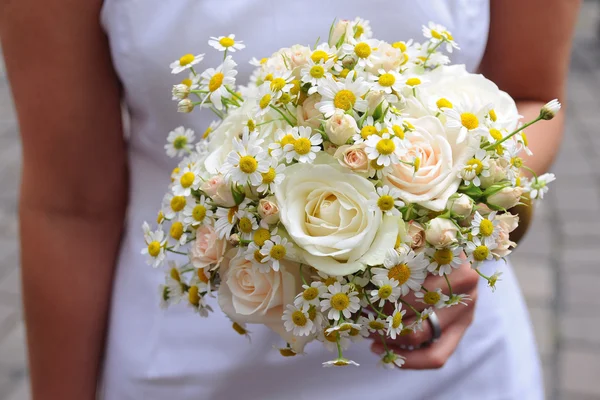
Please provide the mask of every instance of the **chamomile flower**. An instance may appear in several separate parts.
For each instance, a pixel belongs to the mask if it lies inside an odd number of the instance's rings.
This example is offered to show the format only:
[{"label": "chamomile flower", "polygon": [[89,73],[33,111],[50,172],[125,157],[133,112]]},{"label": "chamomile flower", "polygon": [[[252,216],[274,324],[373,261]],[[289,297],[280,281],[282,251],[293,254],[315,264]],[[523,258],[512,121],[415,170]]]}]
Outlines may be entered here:
[{"label": "chamomile flower", "polygon": [[[253,145],[250,143],[245,144],[245,137],[241,140],[236,138],[234,141],[234,148],[227,156],[221,171],[224,175],[226,179],[230,179],[234,182],[243,185],[249,181],[253,187],[261,184],[262,180],[262,173],[269,172],[269,163],[268,154],[261,147]],[[245,132],[244,136],[248,135]]]},{"label": "chamomile flower", "polygon": [[237,74],[235,68],[237,64],[233,60],[231,56],[227,56],[221,65],[216,68],[210,68],[206,70],[201,74],[202,84],[201,89],[208,92],[203,102],[210,100],[216,109],[221,110],[223,107],[222,102],[222,98],[230,98],[231,94],[227,89],[228,87],[233,87],[235,84],[235,78]]},{"label": "chamomile flower", "polygon": [[451,248],[444,248],[436,249],[432,247],[428,247],[425,251],[430,260],[427,270],[435,275],[442,275],[451,273],[452,269],[456,269],[460,267],[462,263],[461,257],[462,250],[459,246]]},{"label": "chamomile flower", "polygon": [[185,245],[187,242],[188,235],[186,231],[187,227],[180,221],[173,221],[169,230],[169,237],[175,240],[175,244],[173,246],[173,250],[177,250],[181,246]]},{"label": "chamomile flower", "polygon": [[411,93],[415,96],[417,89],[428,84],[429,80],[422,75],[412,74],[406,74],[402,76],[403,80],[401,83],[403,88],[403,92],[406,94]]},{"label": "chamomile flower", "polygon": [[310,284],[310,286],[305,284],[302,287],[303,291],[296,296],[294,303],[297,307],[302,307],[319,306],[320,302],[320,296],[327,291],[327,287],[323,283],[319,281],[315,281]]},{"label": "chamomile flower", "polygon": [[189,202],[183,210],[183,222],[188,225],[195,227],[205,223],[211,219],[213,215],[213,212],[211,208],[207,203],[205,195],[201,195],[199,200],[195,202]]},{"label": "chamomile flower", "polygon": [[359,17],[356,17],[354,21],[351,21],[348,25],[348,30],[346,34],[348,38],[352,38],[357,40],[368,39],[372,37],[372,30],[370,26],[370,22]]},{"label": "chamomile flower", "polygon": [[203,296],[199,287],[195,285],[191,285],[187,292],[187,303],[197,312],[203,317],[208,317],[210,310],[212,313],[212,308],[206,302],[205,296]]},{"label": "chamomile flower", "polygon": [[287,239],[279,236],[272,236],[271,239],[267,240],[259,252],[264,256],[265,256],[264,261],[265,263],[269,263],[274,271],[279,271],[280,261],[286,257],[292,250],[292,243],[289,243]]},{"label": "chamomile flower", "polygon": [[381,364],[384,368],[389,369],[393,369],[402,367],[404,365],[406,358],[402,356],[396,354],[391,351],[387,351],[383,356],[381,360]]},{"label": "chamomile flower", "polygon": [[387,333],[393,340],[398,336],[403,329],[403,317],[407,310],[402,310],[402,303],[397,303],[394,311],[391,315],[387,317],[386,321],[388,326]]},{"label": "chamomile flower", "polygon": [[380,43],[378,40],[374,39],[357,40],[351,37],[349,43],[345,43],[341,48],[341,54],[353,57],[356,61],[356,67],[363,69],[367,67],[373,67],[373,56],[374,50],[378,48]]},{"label": "chamomile flower", "polygon": [[456,143],[461,143],[467,138],[467,134],[474,136],[479,136],[487,134],[487,130],[484,124],[485,118],[492,106],[491,104],[481,104],[477,102],[472,103],[468,98],[464,97],[462,101],[455,103],[453,108],[444,108],[444,113],[446,117],[446,124],[448,128],[455,129],[459,131],[456,139]]},{"label": "chamomile flower", "polygon": [[265,257],[260,251],[262,246],[253,242],[248,245],[245,252],[244,258],[252,263],[253,267],[257,269],[260,273],[267,273],[272,270],[270,263],[265,261]]},{"label": "chamomile flower", "polygon": [[227,36],[214,37],[210,37],[208,44],[219,51],[235,52],[236,50],[240,50],[246,48],[242,41],[235,41],[235,34],[231,34]]},{"label": "chamomile flower", "polygon": [[245,199],[243,202],[238,205],[229,208],[223,207],[218,207],[216,211],[216,220],[214,228],[219,238],[225,238],[229,239],[231,235],[231,232],[238,221],[239,211],[245,210],[250,201],[249,199]]},{"label": "chamomile flower", "polygon": [[476,236],[472,238],[472,240],[467,242],[466,247],[467,260],[471,262],[471,266],[475,268],[482,262],[493,259],[493,255],[492,251],[497,247],[496,243],[490,240],[483,241],[478,237]]},{"label": "chamomile flower", "polygon": [[289,143],[284,146],[283,150],[285,154],[286,161],[289,163],[294,159],[302,163],[312,163],[315,159],[317,154],[320,150],[320,145],[322,144],[323,140],[321,135],[317,133],[311,135],[312,131],[310,127],[301,127],[293,127],[291,131],[293,138],[293,143]]},{"label": "chamomile flower", "polygon": [[168,134],[167,141],[168,142],[165,146],[166,153],[170,157],[181,156],[186,153],[190,153],[192,149],[192,143],[195,138],[194,131],[190,129],[185,129],[182,125]]},{"label": "chamomile flower", "polygon": [[494,292],[496,289],[496,283],[501,280],[500,278],[503,273],[504,272],[499,271],[495,271],[487,280],[488,281],[488,285]]},{"label": "chamomile flower", "polygon": [[483,217],[477,210],[471,223],[471,234],[474,236],[481,236],[486,243],[495,241],[499,234],[499,221],[495,219],[496,212],[492,212],[485,217]]},{"label": "chamomile flower", "polygon": [[271,165],[267,172],[262,173],[262,180],[261,184],[257,188],[258,192],[265,193],[272,190],[273,186],[281,183],[285,177],[284,172],[286,168],[284,164],[278,164],[276,159],[272,159]]},{"label": "chamomile flower", "polygon": [[173,85],[172,90],[172,100],[176,101],[181,100],[185,98],[187,98],[190,93],[191,89],[188,85],[180,83],[180,84]]},{"label": "chamomile flower", "polygon": [[449,296],[448,296],[443,293],[441,288],[438,288],[433,291],[420,292],[422,291],[415,292],[415,296],[418,302],[420,302],[436,308],[442,308],[446,306],[445,301],[449,300]]},{"label": "chamomile flower", "polygon": [[406,151],[402,144],[401,140],[397,137],[393,136],[389,133],[383,133],[381,136],[377,135],[370,135],[365,142],[365,150],[370,160],[376,160],[377,164],[382,165],[386,167],[392,164],[399,164],[399,156],[403,155]]},{"label": "chamomile flower", "polygon": [[176,196],[171,193],[167,193],[163,199],[162,207],[161,211],[162,215],[165,219],[170,220],[174,218],[181,212],[185,209],[189,200],[186,196]]},{"label": "chamomile flower", "polygon": [[337,321],[340,319],[340,315],[347,319],[351,318],[352,313],[358,311],[360,307],[359,302],[358,293],[354,291],[351,291],[350,286],[346,284],[343,285],[336,281],[334,284],[327,287],[328,291],[322,294],[321,309],[323,313],[328,312],[327,317],[328,319]]},{"label": "chamomile flower", "polygon": [[384,268],[372,268],[373,276],[374,280],[390,279],[398,282],[401,294],[403,296],[407,295],[410,290],[416,291],[420,290],[422,284],[426,277],[426,269],[428,262],[425,258],[423,253],[416,253],[411,250],[401,253],[393,249],[388,249],[384,261]]},{"label": "chamomile flower", "polygon": [[464,181],[467,185],[472,182],[475,186],[479,187],[481,183],[480,177],[490,177],[489,164],[489,156],[486,150],[482,149],[478,149],[473,157],[465,163],[464,167],[460,170],[459,175]]},{"label": "chamomile flower", "polygon": [[291,82],[295,79],[291,71],[283,71],[277,74],[274,74],[272,79],[269,83],[269,87],[272,93],[274,99],[279,99],[283,93],[289,93],[291,88],[295,85]]},{"label": "chamomile flower", "polygon": [[336,325],[330,327],[326,329],[326,333],[330,334],[331,333],[337,331],[342,331],[342,332],[346,331],[350,336],[352,331],[360,331],[362,325],[351,322],[341,322]]},{"label": "chamomile flower", "polygon": [[361,316],[358,321],[362,326],[366,327],[367,331],[372,333],[376,333],[381,335],[385,334],[386,326],[386,321],[385,321],[374,314],[369,313],[367,317]]},{"label": "chamomile flower", "polygon": [[144,237],[146,245],[140,253],[148,256],[147,261],[148,264],[156,268],[162,263],[165,258],[165,249],[167,238],[162,230],[151,231],[149,226],[145,221],[143,225]]},{"label": "chamomile flower", "polygon": [[310,60],[315,63],[326,62],[336,57],[337,50],[335,46],[331,46],[327,43],[322,43],[317,46],[310,54]]},{"label": "chamomile flower", "polygon": [[398,286],[398,281],[394,279],[385,278],[381,280],[373,280],[378,289],[372,290],[370,293],[370,301],[373,303],[379,302],[378,306],[382,308],[387,301],[395,303],[400,295],[400,289]]},{"label": "chamomile flower", "polygon": [[434,312],[432,307],[429,307],[421,311],[416,320],[414,320],[412,324],[411,324],[407,327],[404,328],[406,329],[411,329],[413,332],[422,331],[423,329],[422,325],[425,320]]},{"label": "chamomile flower", "polygon": [[471,301],[472,300],[469,295],[465,294],[453,294],[447,302],[446,300],[446,305],[449,307],[455,305],[461,304],[466,306],[469,305],[465,302],[467,301]]},{"label": "chamomile flower", "polygon": [[337,346],[338,340],[343,351],[350,346],[349,331],[337,331],[327,332],[330,326],[326,326],[319,331],[317,336],[317,340],[321,341],[326,349],[333,352],[338,350]]},{"label": "chamomile flower", "polygon": [[290,144],[294,144],[295,140],[294,136],[295,128],[288,126],[283,129],[278,129],[275,133],[275,141],[269,145],[269,153],[274,159],[279,161],[283,160],[285,154],[284,149],[286,145]]},{"label": "chamomile flower", "polygon": [[311,86],[308,91],[308,95],[315,93],[318,89],[318,85],[325,82],[329,78],[331,78],[331,73],[330,71],[334,64],[334,60],[330,59],[326,61],[320,60],[317,62],[312,61],[310,58],[307,63],[301,70],[301,82],[304,84],[310,84]]},{"label": "chamomile flower", "polygon": [[525,187],[527,191],[529,191],[531,199],[543,199],[544,195],[548,192],[547,184],[554,181],[556,178],[554,174],[550,173],[546,173],[541,175],[536,178],[534,178],[527,182]]},{"label": "chamomile flower", "polygon": [[331,77],[319,85],[318,92],[322,97],[320,102],[315,104],[315,108],[322,112],[326,118],[331,117],[337,108],[346,112],[354,110],[362,112],[366,111],[368,106],[368,102],[361,97],[369,90],[369,85],[360,77],[355,79],[355,73],[353,71],[348,74],[344,80],[335,81]]},{"label": "chamomile flower", "polygon": [[401,82],[401,77],[397,71],[391,70],[387,71],[383,69],[379,69],[378,75],[372,75],[371,80],[373,81],[373,85],[372,90],[377,91],[383,92],[389,94],[393,92],[400,92],[403,86]]},{"label": "chamomile flower", "polygon": [[323,363],[324,368],[325,367],[340,366],[348,366],[350,365],[357,366],[361,365],[351,360],[344,358],[336,358],[338,359],[331,360]]},{"label": "chamomile flower", "polygon": [[400,193],[397,189],[392,188],[389,186],[385,185],[382,187],[377,188],[376,193],[373,193],[370,202],[370,209],[375,210],[379,209],[383,214],[390,216],[399,216],[400,214],[398,208],[405,206],[404,202],[399,199]]},{"label": "chamomile flower", "polygon": [[428,38],[433,45],[437,45],[444,42],[446,43],[446,50],[451,54],[453,49],[459,49],[459,47],[454,40],[452,35],[444,26],[430,22],[429,22],[427,26],[422,26],[423,35]]},{"label": "chamomile flower", "polygon": [[195,165],[187,166],[180,170],[178,174],[175,177],[172,188],[173,193],[177,196],[190,196],[192,190],[197,190],[202,182],[201,178],[199,174],[199,166]]},{"label": "chamomile flower", "polygon": [[236,216],[238,220],[237,225],[238,230],[242,239],[247,240],[251,239],[253,237],[253,233],[257,230],[259,226],[255,216],[247,209],[243,209],[238,211]]},{"label": "chamomile flower", "polygon": [[165,286],[168,293],[169,303],[173,304],[177,304],[183,299],[184,293],[180,272],[175,262],[173,261],[169,261],[169,268],[168,272],[165,277]]},{"label": "chamomile flower", "polygon": [[381,128],[381,124],[375,122],[372,116],[368,116],[363,122],[362,126],[353,137],[354,143],[357,144],[361,144],[371,136],[375,135],[375,136],[379,135]]},{"label": "chamomile flower", "polygon": [[266,82],[259,86],[256,96],[258,104],[256,114],[256,118],[260,118],[266,114],[271,110],[271,107],[276,99],[276,97],[270,88],[270,82]]},{"label": "chamomile flower", "polygon": [[204,57],[204,54],[195,55],[191,54],[186,54],[170,64],[170,68],[172,69],[171,74],[177,74],[187,69],[191,68],[202,61]]},{"label": "chamomile flower", "polygon": [[284,322],[284,326],[286,330],[296,336],[308,336],[316,330],[312,320],[309,317],[307,309],[288,304],[282,318]]}]

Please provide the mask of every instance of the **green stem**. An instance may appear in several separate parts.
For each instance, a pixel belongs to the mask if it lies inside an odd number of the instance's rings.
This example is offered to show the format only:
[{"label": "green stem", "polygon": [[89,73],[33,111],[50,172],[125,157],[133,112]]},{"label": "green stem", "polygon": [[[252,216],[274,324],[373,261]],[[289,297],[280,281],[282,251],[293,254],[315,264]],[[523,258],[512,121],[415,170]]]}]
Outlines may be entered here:
[{"label": "green stem", "polygon": [[272,105],[270,105],[270,107],[279,113],[286,121],[289,125],[294,126],[295,124],[291,122],[287,116],[280,110]]},{"label": "green stem", "polygon": [[404,300],[400,299],[399,300],[400,302],[411,309],[415,314],[415,315],[420,316],[421,314],[416,308]]},{"label": "green stem", "polygon": [[385,319],[388,317],[388,316],[376,308],[371,302],[368,295],[365,292],[365,298],[370,307],[381,317]]},{"label": "green stem", "polygon": [[343,358],[343,354],[342,350],[340,337],[339,333],[336,332],[337,338],[336,337],[336,342],[338,353],[338,358],[342,359]]},{"label": "green stem", "polygon": [[509,139],[526,128],[541,120],[541,116],[538,116],[538,117],[531,121],[525,124],[511,133],[505,137],[486,147],[485,150],[491,150],[495,148],[500,144],[501,144]]},{"label": "green stem", "polygon": [[479,275],[480,276],[488,281],[489,281],[490,277],[489,277],[485,275],[481,272],[480,272],[479,268],[476,268],[475,270]]},{"label": "green stem", "polygon": [[381,338],[383,346],[387,353],[391,352],[390,351],[387,345],[385,335],[384,335],[380,333]]},{"label": "green stem", "polygon": [[230,88],[227,86],[225,86],[226,90],[230,93],[236,98],[241,101],[245,100]]},{"label": "green stem", "polygon": [[423,64],[424,67],[426,67],[427,62],[430,58],[433,53],[440,47],[443,42],[444,44],[444,40],[443,40],[439,42],[430,50],[428,50],[428,55],[424,61]]},{"label": "green stem", "polygon": [[534,170],[524,165],[523,165],[520,167],[530,172],[534,177],[535,182],[538,183],[538,176]]},{"label": "green stem", "polygon": [[444,277],[447,283],[448,288],[449,290],[450,296],[453,296],[452,286],[451,285],[448,277],[447,274],[444,274]]},{"label": "green stem", "polygon": [[166,252],[167,251],[177,254],[184,255],[188,255],[187,253],[181,252],[175,250],[169,249],[171,248],[166,248]]}]

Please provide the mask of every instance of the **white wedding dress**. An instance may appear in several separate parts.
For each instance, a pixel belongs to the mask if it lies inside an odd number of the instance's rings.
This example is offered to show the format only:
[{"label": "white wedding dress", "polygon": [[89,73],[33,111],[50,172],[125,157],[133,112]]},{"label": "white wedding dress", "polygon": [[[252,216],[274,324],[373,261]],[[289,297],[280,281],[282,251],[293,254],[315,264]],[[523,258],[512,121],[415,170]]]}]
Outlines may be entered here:
[{"label": "white wedding dress", "polygon": [[421,41],[421,26],[431,20],[447,26],[463,49],[453,55],[454,62],[465,63],[470,71],[477,67],[485,48],[489,22],[488,0],[311,1],[255,0],[105,0],[101,19],[110,40],[114,65],[123,84],[126,104],[130,117],[129,137],[130,199],[126,228],[115,278],[101,398],[107,400],[292,399],[476,399],[480,400],[503,399],[536,400],[543,398],[539,364],[526,308],[510,266],[503,263],[486,266],[491,271],[499,268],[505,273],[495,294],[481,284],[475,319],[454,354],[443,368],[429,371],[387,370],[377,367],[378,358],[370,352],[368,340],[353,345],[347,356],[361,364],[359,368],[322,368],[320,363],[333,357],[317,343],[309,345],[305,356],[284,359],[271,346],[283,344],[275,334],[260,326],[251,326],[252,343],[232,330],[230,321],[221,313],[215,301],[211,303],[216,312],[205,320],[184,306],[163,310],[159,308],[158,285],[164,281],[163,272],[147,266],[139,250],[143,247],[142,222],[154,219],[176,161],[167,157],[163,150],[168,132],[181,124],[202,133],[213,118],[207,113],[178,114],[170,95],[171,86],[183,77],[170,75],[169,63],[186,53],[207,53],[201,68],[218,65],[223,56],[206,45],[209,37],[233,33],[248,46],[234,55],[240,67],[239,82],[247,80],[252,67],[247,63],[251,57],[264,57],[281,48],[297,43],[313,45],[318,37],[326,38],[333,18],[353,19],[356,15],[370,20],[376,37],[392,42],[413,37]]}]

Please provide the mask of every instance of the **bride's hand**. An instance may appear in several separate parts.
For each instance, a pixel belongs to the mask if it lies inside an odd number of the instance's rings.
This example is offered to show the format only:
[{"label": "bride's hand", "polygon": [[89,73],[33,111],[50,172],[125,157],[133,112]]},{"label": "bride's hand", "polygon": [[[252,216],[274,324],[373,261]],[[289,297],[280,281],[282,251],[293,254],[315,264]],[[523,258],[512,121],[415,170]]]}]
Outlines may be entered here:
[{"label": "bride's hand", "polygon": [[[430,324],[427,320],[422,325],[424,330],[398,337],[394,340],[387,339],[386,343],[390,350],[399,355],[406,357],[406,362],[402,368],[415,369],[434,369],[441,368],[453,353],[465,332],[473,320],[475,303],[477,298],[477,286],[479,279],[478,274],[471,268],[469,263],[465,263],[458,269],[453,271],[448,277],[454,294],[467,294],[473,300],[467,301],[467,305],[458,304],[447,308],[435,309],[442,331],[440,339],[428,345],[433,333]],[[431,275],[425,281],[423,286],[429,289],[434,288],[443,288],[443,292],[449,296],[448,286],[443,276],[435,276]],[[417,302],[413,294],[402,298],[420,312],[427,307],[425,304]],[[375,340],[371,348],[374,353],[381,354],[385,352],[380,336],[372,336]],[[408,325],[415,320],[415,314],[410,308],[404,307],[407,311],[404,317],[404,324]]]}]

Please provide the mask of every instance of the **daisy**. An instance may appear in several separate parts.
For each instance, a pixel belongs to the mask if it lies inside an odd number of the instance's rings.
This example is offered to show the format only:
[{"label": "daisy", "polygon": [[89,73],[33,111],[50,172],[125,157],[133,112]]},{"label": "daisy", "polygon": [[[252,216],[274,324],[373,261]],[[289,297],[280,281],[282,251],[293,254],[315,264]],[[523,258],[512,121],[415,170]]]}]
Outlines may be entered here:
[{"label": "daisy", "polygon": [[270,82],[266,82],[258,87],[257,98],[258,102],[258,106],[256,114],[256,118],[259,118],[263,116],[270,110],[272,105],[276,98],[270,88]]},{"label": "daisy", "polygon": [[383,214],[390,216],[399,216],[400,214],[398,208],[405,205],[403,201],[399,200],[400,192],[396,189],[385,185],[382,187],[377,188],[376,193],[371,194],[370,206],[368,207],[372,210],[380,209]]},{"label": "daisy", "polygon": [[356,332],[356,331],[360,331],[362,325],[350,322],[342,322],[338,324],[333,326],[326,329],[326,334],[330,334],[336,331],[348,332],[348,335],[351,336],[353,331]]},{"label": "daisy", "polygon": [[332,117],[336,109],[340,109],[346,112],[353,110],[364,112],[367,110],[368,102],[361,97],[369,90],[369,85],[360,77],[354,80],[355,75],[354,71],[348,74],[344,80],[336,81],[329,77],[323,84],[319,85],[318,92],[322,97],[321,102],[315,104],[316,108],[323,113],[326,118]]},{"label": "daisy", "polygon": [[261,184],[262,180],[262,173],[269,172],[269,164],[268,153],[248,139],[251,134],[244,133],[242,140],[234,138],[233,149],[226,158],[221,170],[226,179],[230,179],[234,182],[243,185],[249,181],[253,187]]},{"label": "daisy", "polygon": [[327,61],[320,60],[319,62],[315,62],[309,59],[307,63],[301,70],[301,82],[304,84],[310,84],[311,86],[308,91],[308,96],[318,91],[318,86],[332,76],[330,71],[334,64],[334,60],[330,59]]},{"label": "daisy", "polygon": [[451,54],[453,49],[460,49],[458,45],[451,34],[444,26],[430,22],[429,21],[428,26],[422,26],[423,35],[430,40],[431,44],[437,45],[446,42],[446,50]]},{"label": "daisy", "polygon": [[213,311],[211,307],[207,304],[205,298],[201,293],[199,287],[195,285],[191,285],[187,292],[187,296],[188,304],[197,312],[203,317],[208,317],[209,311]]},{"label": "daisy", "polygon": [[465,251],[467,255],[467,260],[470,261],[473,268],[477,268],[480,263],[493,258],[492,250],[494,250],[497,246],[496,242],[490,241],[483,241],[478,237],[476,236],[472,238],[472,240],[467,242]]},{"label": "daisy", "polygon": [[181,100],[188,97],[189,94],[191,90],[190,86],[189,86],[185,84],[181,83],[179,84],[173,85],[172,90],[172,100],[176,101]]},{"label": "daisy", "polygon": [[402,303],[397,303],[394,311],[391,315],[387,317],[386,321],[388,325],[387,333],[394,341],[403,329],[403,317],[407,310],[402,310]]},{"label": "daisy", "polygon": [[279,271],[280,264],[280,260],[284,259],[287,254],[292,250],[292,243],[289,243],[287,239],[279,236],[272,236],[271,239],[267,240],[259,252],[264,256],[265,256],[264,261],[266,263],[270,261],[269,263],[274,271]]},{"label": "daisy", "polygon": [[348,25],[348,30],[345,34],[357,40],[368,39],[372,37],[372,31],[370,26],[370,22],[359,17],[356,17],[354,21],[350,22]]},{"label": "daisy", "polygon": [[351,319],[351,314],[359,310],[359,302],[358,293],[351,290],[349,284],[341,285],[338,281],[327,287],[328,291],[322,295],[323,299],[320,304],[322,313],[328,312],[327,319],[338,321],[340,318],[340,313],[347,319]]},{"label": "daisy", "polygon": [[176,241],[173,247],[173,250],[177,250],[181,246],[186,245],[188,236],[186,232],[187,227],[182,222],[178,221],[174,221],[171,225],[169,232],[169,236]]},{"label": "daisy", "polygon": [[378,49],[380,41],[373,39],[357,40],[353,38],[349,38],[349,43],[342,44],[341,53],[344,55],[353,57],[356,61],[356,67],[363,69],[367,67],[373,67],[373,57],[374,49]]},{"label": "daisy", "polygon": [[336,358],[338,359],[328,361],[323,363],[324,368],[325,367],[338,366],[348,366],[350,365],[357,366],[361,365],[357,363],[351,360],[350,360],[343,358]]},{"label": "daisy", "polygon": [[151,231],[149,226],[145,221],[143,225],[144,237],[146,245],[147,246],[142,249],[141,254],[148,254],[147,263],[155,268],[159,266],[165,258],[165,254],[166,238],[164,232],[160,229],[156,231]]},{"label": "daisy", "polygon": [[235,52],[236,50],[240,50],[246,48],[242,41],[235,41],[235,34],[231,34],[227,36],[214,37],[210,37],[208,44],[219,51],[230,52]]},{"label": "daisy", "polygon": [[288,304],[282,318],[284,322],[284,326],[286,330],[296,336],[307,336],[315,332],[315,327],[308,314],[307,310],[290,304]]},{"label": "daisy", "polygon": [[176,264],[174,261],[169,261],[169,269],[168,273],[165,277],[165,286],[168,293],[169,303],[173,304],[177,304],[183,299],[184,293],[183,286],[181,282],[180,274]]},{"label": "daisy", "polygon": [[317,280],[323,283],[326,287],[326,288],[330,286],[331,285],[335,284],[335,282],[339,282],[342,286],[343,285],[347,283],[346,279],[342,276],[330,276],[320,271],[317,271],[318,276],[313,276],[312,278]]},{"label": "daisy", "polygon": [[434,312],[432,307],[429,307],[420,312],[417,318],[409,327],[413,332],[422,331],[423,329],[422,325],[425,320]]},{"label": "daisy", "polygon": [[378,164],[378,160],[374,159],[376,160],[370,160],[369,165],[369,177],[373,178],[382,179],[388,174],[392,171],[392,165],[385,166],[383,165]]},{"label": "daisy", "polygon": [[240,234],[241,239],[248,240],[253,237],[253,232],[257,230],[259,226],[254,215],[246,209],[242,210],[239,210],[236,214],[238,220],[237,225],[238,230]]},{"label": "daisy", "polygon": [[398,280],[386,278],[382,280],[374,280],[374,284],[379,288],[370,292],[370,301],[374,303],[379,300],[378,307],[383,307],[386,302],[387,301],[395,303],[400,295],[400,289],[398,286]]},{"label": "daisy", "polygon": [[193,203],[191,202],[188,203],[183,210],[183,222],[188,225],[195,227],[207,222],[212,218],[213,214],[211,207],[207,204],[205,195],[201,195],[199,200]]},{"label": "daisy", "polygon": [[177,112],[184,113],[191,113],[196,105],[188,98],[184,99],[180,100],[177,105]]},{"label": "daisy", "polygon": [[274,75],[272,80],[270,81],[269,86],[270,89],[273,94],[273,99],[279,99],[283,93],[289,93],[294,85],[292,82],[294,78],[291,71],[283,71],[277,75]]},{"label": "daisy", "polygon": [[286,145],[291,144],[293,145],[295,141],[294,132],[296,132],[294,127],[287,126],[284,130],[279,128],[275,133],[275,141],[269,145],[269,154],[277,160],[282,160],[285,154],[284,149]]},{"label": "daisy", "polygon": [[472,159],[466,162],[466,163],[459,173],[460,177],[464,180],[466,185],[468,185],[472,182],[475,186],[479,187],[481,183],[480,177],[490,177],[489,164],[490,159],[486,150],[482,149],[478,149]]},{"label": "daisy", "polygon": [[216,68],[210,68],[204,71],[201,75],[203,84],[201,89],[208,92],[208,94],[203,101],[203,102],[209,99],[216,109],[221,110],[223,107],[221,98],[231,98],[231,93],[227,90],[227,86],[233,87],[235,84],[235,78],[237,74],[235,68],[237,64],[232,60],[231,56],[227,56],[221,65]]},{"label": "daisy", "polygon": [[399,157],[405,153],[405,150],[400,139],[399,138],[388,133],[383,133],[381,136],[377,135],[370,135],[365,142],[365,150],[370,160],[376,160],[377,164],[382,165],[386,167],[392,164],[399,164]]},{"label": "daisy", "polygon": [[270,264],[265,261],[265,256],[260,252],[261,248],[261,245],[259,245],[254,242],[251,242],[246,249],[244,258],[252,263],[253,267],[257,269],[260,273],[267,273],[272,270]]},{"label": "daisy", "polygon": [[168,134],[167,141],[168,143],[164,146],[167,154],[170,157],[174,157],[176,156],[181,157],[185,153],[190,153],[192,149],[191,141],[192,143],[195,140],[194,131],[190,129],[185,129],[182,125]]},{"label": "daisy", "polygon": [[379,91],[389,94],[393,92],[400,92],[403,86],[401,82],[401,78],[398,72],[393,70],[387,71],[383,69],[379,69],[378,74],[380,75],[374,75],[370,78],[373,82],[372,90]]},{"label": "daisy", "polygon": [[387,351],[384,355],[381,360],[381,365],[385,368],[390,369],[394,369],[397,367],[399,368],[403,366],[405,362],[406,358],[402,356],[396,354],[391,351]]},{"label": "daisy", "polygon": [[450,297],[450,299],[446,302],[447,306],[452,306],[454,305],[461,304],[466,306],[467,305],[466,301],[470,301],[472,300],[469,295],[465,294],[455,294]]},{"label": "daisy", "polygon": [[199,166],[195,165],[187,166],[181,169],[175,177],[172,188],[173,193],[177,196],[190,196],[192,190],[197,190],[202,182],[201,178],[199,174]]},{"label": "daisy", "polygon": [[171,193],[167,193],[163,199],[161,212],[163,217],[168,220],[175,218],[179,212],[183,211],[187,205],[189,199],[184,196],[176,196]]},{"label": "daisy", "polygon": [[386,325],[386,321],[380,318],[375,316],[376,315],[370,312],[367,317],[361,316],[358,321],[362,325],[369,331],[367,332],[376,333],[381,335],[385,334]]},{"label": "daisy", "polygon": [[384,261],[384,268],[372,268],[373,276],[374,280],[390,279],[398,282],[401,294],[403,296],[407,295],[410,290],[416,291],[420,290],[422,284],[426,277],[426,268],[428,263],[423,254],[424,253],[416,253],[410,250],[402,254],[393,249],[388,249]]},{"label": "daisy", "polygon": [[531,199],[543,199],[544,195],[548,192],[547,184],[554,181],[556,178],[554,174],[550,173],[546,173],[536,178],[534,178],[526,183],[526,190],[529,191]]},{"label": "daisy", "polygon": [[422,291],[415,292],[415,296],[417,299],[417,301],[428,305],[433,306],[436,308],[441,308],[445,307],[445,302],[450,298],[442,292],[442,288],[438,288],[433,291],[420,292]]},{"label": "daisy", "polygon": [[356,133],[353,137],[355,144],[360,144],[367,140],[370,136],[379,134],[381,126],[375,126],[379,124],[375,122],[372,116],[368,116],[363,122],[362,128]]},{"label": "daisy", "polygon": [[262,173],[262,180],[261,184],[257,188],[258,192],[265,193],[272,190],[273,186],[281,183],[285,177],[284,172],[285,168],[286,168],[284,164],[278,164],[276,159],[272,159],[271,165],[267,172]]},{"label": "daisy", "polygon": [[484,239],[486,243],[495,241],[499,234],[499,220],[495,220],[496,213],[495,211],[490,213],[487,217],[483,217],[477,210],[471,223],[471,234],[474,236],[480,236]]},{"label": "daisy", "polygon": [[327,287],[321,282],[317,281],[311,283],[310,286],[306,284],[302,285],[303,292],[298,294],[294,300],[294,304],[299,307],[319,306],[320,300],[321,295],[327,291]]},{"label": "daisy", "polygon": [[229,239],[231,235],[231,232],[235,225],[238,221],[238,212],[245,209],[250,201],[249,199],[245,199],[243,202],[236,206],[229,208],[222,207],[218,207],[216,211],[216,221],[214,227],[217,234],[220,239],[225,238]]},{"label": "daisy", "polygon": [[440,276],[451,273],[453,268],[456,269],[460,267],[462,263],[460,256],[462,254],[462,250],[459,246],[452,248],[446,248],[436,249],[429,246],[425,251],[426,255],[430,258],[430,262],[427,268],[428,271],[436,275],[440,275]]},{"label": "daisy", "polygon": [[466,139],[467,134],[476,135],[483,135],[488,134],[484,124],[485,118],[492,106],[491,104],[483,105],[479,104],[478,102],[472,103],[468,98],[464,97],[462,102],[458,103],[455,103],[453,108],[444,108],[444,113],[446,117],[446,124],[448,128],[459,130],[456,143],[461,143]]},{"label": "daisy", "polygon": [[177,74],[187,69],[191,68],[202,61],[204,57],[204,54],[195,55],[191,54],[186,54],[170,64],[170,68],[172,69],[171,74]]},{"label": "daisy", "polygon": [[336,46],[331,46],[327,43],[322,43],[317,46],[310,56],[310,60],[317,64],[321,62],[327,62],[331,59],[335,59],[337,52]]},{"label": "daisy", "polygon": [[205,292],[210,293],[211,289],[211,278],[210,267],[206,268],[197,268],[190,282],[190,283],[198,287],[202,291],[200,292]]},{"label": "daisy", "polygon": [[317,153],[321,150],[320,146],[323,141],[322,136],[318,133],[311,135],[312,131],[310,127],[301,127],[292,128],[291,132],[294,139],[293,143],[289,143],[284,146],[283,150],[285,154],[286,161],[289,163],[294,159],[302,163],[312,163],[315,159]]},{"label": "daisy", "polygon": [[329,327],[326,327],[318,332],[317,340],[321,341],[326,349],[333,352],[338,352],[338,346],[337,348],[338,340],[342,350],[346,350],[350,346],[349,331],[333,331],[329,334],[327,331]]},{"label": "daisy", "polygon": [[410,74],[402,75],[403,79],[401,83],[403,87],[403,91],[416,95],[416,89],[421,87],[429,83],[429,80],[420,75]]}]

